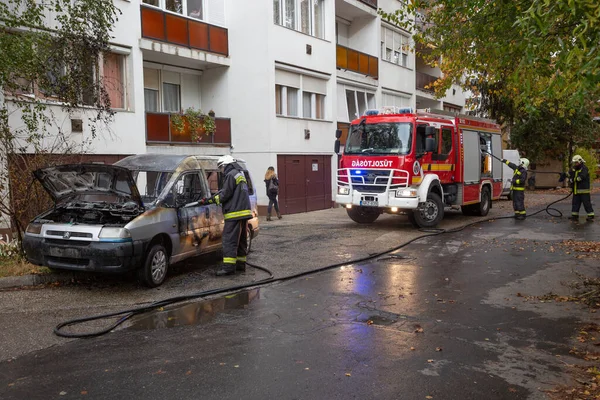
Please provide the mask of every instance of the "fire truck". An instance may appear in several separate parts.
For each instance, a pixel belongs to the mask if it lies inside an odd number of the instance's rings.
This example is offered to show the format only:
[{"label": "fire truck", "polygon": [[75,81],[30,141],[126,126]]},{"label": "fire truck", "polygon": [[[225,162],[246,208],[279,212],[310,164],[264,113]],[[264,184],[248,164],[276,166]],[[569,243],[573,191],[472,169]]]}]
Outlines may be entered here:
[{"label": "fire truck", "polygon": [[[502,194],[502,163],[489,155],[502,158],[500,126],[491,120],[469,116],[452,114],[444,111],[402,109],[386,107],[381,110],[368,110],[364,115],[351,123],[337,172],[336,203],[346,208],[348,216],[357,223],[373,223],[382,213],[395,214],[407,214],[413,225],[422,228],[436,227],[444,216],[445,208],[461,209],[463,214],[485,216],[492,206],[492,200],[497,200]],[[339,155],[341,133],[340,129],[336,133],[335,152]]]}]

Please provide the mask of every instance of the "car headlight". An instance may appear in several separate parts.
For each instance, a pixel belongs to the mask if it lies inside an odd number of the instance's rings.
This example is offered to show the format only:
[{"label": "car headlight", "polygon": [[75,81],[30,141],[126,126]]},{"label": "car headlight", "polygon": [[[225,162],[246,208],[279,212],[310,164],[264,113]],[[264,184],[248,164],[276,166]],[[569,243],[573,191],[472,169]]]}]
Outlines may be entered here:
[{"label": "car headlight", "polygon": [[127,229],[119,227],[103,227],[99,233],[99,237],[100,241],[121,242],[127,241],[131,241],[131,233]]},{"label": "car headlight", "polygon": [[338,188],[338,194],[343,195],[349,195],[350,193],[350,189],[349,187],[345,187],[341,186],[339,187]]},{"label": "car headlight", "polygon": [[35,223],[29,223],[26,229],[26,233],[38,235],[41,233],[42,225],[43,224]]},{"label": "car headlight", "polygon": [[416,197],[417,195],[417,190],[415,189],[400,189],[402,190],[397,190],[395,196],[398,197]]}]

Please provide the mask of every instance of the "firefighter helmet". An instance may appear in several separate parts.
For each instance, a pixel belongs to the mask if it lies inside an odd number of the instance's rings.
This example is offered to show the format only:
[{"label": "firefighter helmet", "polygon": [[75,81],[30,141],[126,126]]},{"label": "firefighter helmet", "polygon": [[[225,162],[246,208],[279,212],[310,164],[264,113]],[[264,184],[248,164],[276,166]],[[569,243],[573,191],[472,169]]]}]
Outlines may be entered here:
[{"label": "firefighter helmet", "polygon": [[579,155],[575,155],[572,159],[572,163],[585,163],[585,160]]},{"label": "firefighter helmet", "polygon": [[520,159],[520,163],[526,170],[529,167],[530,163],[530,161],[526,158],[522,158]]},{"label": "firefighter helmet", "polygon": [[230,155],[224,155],[219,158],[217,162],[217,167],[221,167],[226,165],[231,164],[235,162],[235,159]]}]

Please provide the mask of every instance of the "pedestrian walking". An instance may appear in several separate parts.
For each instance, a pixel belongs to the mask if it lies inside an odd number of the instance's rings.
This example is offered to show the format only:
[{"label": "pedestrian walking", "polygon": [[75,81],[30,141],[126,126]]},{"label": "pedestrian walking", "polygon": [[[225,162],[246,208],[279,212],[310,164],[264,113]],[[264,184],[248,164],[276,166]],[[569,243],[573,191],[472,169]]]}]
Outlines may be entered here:
[{"label": "pedestrian walking", "polygon": [[280,212],[277,198],[279,189],[279,182],[277,176],[275,172],[274,167],[270,166],[266,172],[264,181],[266,186],[266,191],[269,201],[267,212],[267,221],[272,221],[271,216],[272,209],[274,206],[278,219],[282,218]]},{"label": "pedestrian walking", "polygon": [[224,227],[222,236],[223,254],[223,262],[221,268],[216,272],[216,276],[231,275],[237,271],[244,272],[246,268],[247,246],[248,242],[247,231],[247,221],[252,218],[252,213],[247,181],[241,168],[230,155],[219,157],[217,164],[218,168],[224,175],[223,185],[222,189],[209,198],[201,199],[200,204],[212,204],[223,205]]},{"label": "pedestrian walking", "polygon": [[569,183],[573,190],[572,209],[571,220],[578,221],[579,219],[579,213],[582,203],[587,214],[587,221],[593,221],[594,217],[594,211],[591,202],[591,181],[588,169],[583,158],[579,155],[575,155],[572,160],[572,167],[569,172]]},{"label": "pedestrian walking", "polygon": [[524,199],[525,197],[525,188],[527,180],[527,169],[530,163],[527,158],[521,158],[519,166],[505,159],[500,160],[514,171],[511,183],[511,187],[513,203],[513,207],[516,219],[523,220],[526,218],[526,212]]}]

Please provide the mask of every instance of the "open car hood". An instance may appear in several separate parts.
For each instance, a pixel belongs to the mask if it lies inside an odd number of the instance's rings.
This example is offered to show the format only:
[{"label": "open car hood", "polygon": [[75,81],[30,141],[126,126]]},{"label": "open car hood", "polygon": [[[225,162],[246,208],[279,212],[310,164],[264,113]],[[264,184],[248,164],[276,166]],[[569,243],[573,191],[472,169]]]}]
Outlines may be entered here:
[{"label": "open car hood", "polygon": [[39,169],[32,172],[54,201],[59,201],[66,198],[81,194],[110,194],[122,197],[125,201],[133,201],[143,208],[143,203],[137,187],[129,170],[125,168],[112,165],[96,164],[69,164]]}]

